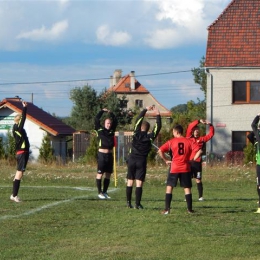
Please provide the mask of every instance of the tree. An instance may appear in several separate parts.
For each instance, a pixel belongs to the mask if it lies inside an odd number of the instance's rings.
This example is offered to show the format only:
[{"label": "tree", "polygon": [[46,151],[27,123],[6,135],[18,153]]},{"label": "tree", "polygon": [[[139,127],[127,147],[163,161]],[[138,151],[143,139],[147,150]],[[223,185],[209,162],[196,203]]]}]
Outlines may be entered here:
[{"label": "tree", "polygon": [[46,134],[42,140],[42,142],[41,146],[39,150],[39,159],[45,163],[52,162],[54,158],[53,155],[53,149],[51,143],[50,137]]},{"label": "tree", "polygon": [[11,131],[9,130],[8,129],[7,135],[7,139],[6,152],[8,160],[15,160],[16,154],[16,149],[15,138],[13,136]]},{"label": "tree", "polygon": [[93,129],[94,125],[94,119],[98,109],[98,102],[97,93],[91,86],[87,85],[86,85],[82,87],[77,87],[71,90],[70,93],[70,98],[74,104],[72,108],[71,116],[68,120],[68,124],[75,128],[75,129],[82,130],[89,130]]},{"label": "tree", "polygon": [[127,100],[125,95],[121,98],[118,97],[116,93],[111,91],[108,91],[105,89],[100,93],[99,98],[100,109],[104,108],[104,107],[108,109],[114,113],[118,121],[118,129],[124,129],[126,125],[132,124],[131,123],[133,118],[133,114],[131,108],[130,110],[126,109],[128,100]]},{"label": "tree", "polygon": [[3,138],[1,136],[0,139],[0,159],[5,159],[5,151],[3,142]]},{"label": "tree", "polygon": [[204,68],[205,62],[205,57],[203,56],[200,61],[200,66],[197,68],[193,68],[192,71],[194,78],[194,82],[200,85],[200,89],[204,92],[204,96],[206,100],[207,88],[207,76]]},{"label": "tree", "polygon": [[171,112],[176,113],[183,113],[187,111],[187,104],[180,104],[176,106],[171,108]]}]

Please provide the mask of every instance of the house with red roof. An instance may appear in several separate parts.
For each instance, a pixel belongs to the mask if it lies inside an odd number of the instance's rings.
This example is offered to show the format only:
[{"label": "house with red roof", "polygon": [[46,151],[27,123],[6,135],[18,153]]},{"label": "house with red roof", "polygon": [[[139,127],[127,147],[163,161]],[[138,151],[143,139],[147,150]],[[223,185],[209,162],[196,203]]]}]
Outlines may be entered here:
[{"label": "house with red roof", "polygon": [[[39,108],[31,102],[27,102],[27,115],[24,127],[27,133],[30,143],[30,159],[37,160],[39,154],[39,150],[42,144],[42,141],[45,135],[48,134],[51,140],[52,145],[55,156],[63,160],[67,159],[67,136],[72,136],[76,130],[61,121],[43,110]],[[18,96],[14,98],[6,98],[0,102],[0,136],[4,139],[6,138],[8,130],[11,131],[14,123],[14,119],[15,115],[22,113],[23,108],[21,100]]]},{"label": "house with red roof", "polygon": [[242,151],[248,142],[246,136],[251,129],[251,123],[254,118],[260,111],[260,12],[260,1],[252,0],[232,0],[219,16],[208,28],[208,34],[205,65],[207,73],[207,119],[212,121],[215,128],[215,135],[211,143],[207,144],[207,150],[216,153],[223,154],[229,151]]},{"label": "house with red roof", "polygon": [[[116,93],[119,98],[126,97],[127,102],[125,104],[125,109],[132,109],[136,107],[142,109],[146,107],[151,105],[155,105],[159,110],[162,118],[166,118],[166,121],[170,121],[171,119],[172,112],[165,107],[158,101],[154,98],[152,94],[136,79],[134,70],[128,74],[122,77],[122,70],[115,70],[113,76],[110,77],[110,86],[108,91],[112,91]],[[145,116],[151,121],[155,120],[156,116],[154,112],[148,111]]]}]

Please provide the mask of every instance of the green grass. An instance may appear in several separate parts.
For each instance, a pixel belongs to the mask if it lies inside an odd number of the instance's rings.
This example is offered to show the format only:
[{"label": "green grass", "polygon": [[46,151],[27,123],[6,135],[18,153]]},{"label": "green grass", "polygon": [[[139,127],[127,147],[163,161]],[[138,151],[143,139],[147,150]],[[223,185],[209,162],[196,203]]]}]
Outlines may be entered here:
[{"label": "green grass", "polygon": [[15,166],[2,166],[0,188],[0,259],[130,259],[175,259],[180,260],[205,259],[259,259],[260,214],[253,214],[257,207],[257,199],[254,168],[218,166],[214,168],[206,167],[203,172],[205,202],[199,202],[195,183],[193,190],[193,207],[196,213],[192,215],[186,213],[183,190],[178,186],[173,192],[172,210],[170,215],[161,215],[160,212],[164,207],[166,167],[148,167],[147,179],[144,187],[142,204],[145,210],[126,209],[125,204],[125,176],[126,170],[123,166],[118,169],[118,185],[115,189],[112,181],[109,194],[113,199],[102,201],[97,199],[97,194],[95,186],[95,167],[74,164],[64,167],[29,165],[22,182],[19,194],[23,201],[22,203],[14,203],[9,200],[12,188],[12,182]]}]

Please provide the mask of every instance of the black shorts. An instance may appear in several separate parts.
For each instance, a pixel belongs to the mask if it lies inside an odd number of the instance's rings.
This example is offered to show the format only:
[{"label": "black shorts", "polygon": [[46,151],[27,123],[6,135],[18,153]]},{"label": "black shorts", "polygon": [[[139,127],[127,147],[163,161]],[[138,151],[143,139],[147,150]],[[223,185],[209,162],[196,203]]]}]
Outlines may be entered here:
[{"label": "black shorts", "polygon": [[191,174],[192,178],[200,179],[201,181],[202,177],[202,163],[200,162],[194,161],[192,161],[190,162],[191,166]]},{"label": "black shorts", "polygon": [[145,180],[147,165],[147,158],[146,156],[142,157],[138,156],[130,155],[128,159],[128,166],[127,179],[134,180],[139,180],[144,182]]},{"label": "black shorts", "polygon": [[107,173],[113,173],[113,165],[114,163],[113,158],[113,154],[111,153],[104,153],[98,152],[98,160],[97,173],[102,174],[106,172]]},{"label": "black shorts", "polygon": [[180,181],[180,186],[184,188],[191,188],[192,186],[192,182],[191,173],[189,172],[187,173],[172,173],[168,174],[167,182],[166,186],[176,187],[178,182],[178,178]]},{"label": "black shorts", "polygon": [[16,154],[17,166],[17,171],[20,171],[24,172],[26,169],[27,164],[29,157],[29,152],[25,152],[21,154]]}]

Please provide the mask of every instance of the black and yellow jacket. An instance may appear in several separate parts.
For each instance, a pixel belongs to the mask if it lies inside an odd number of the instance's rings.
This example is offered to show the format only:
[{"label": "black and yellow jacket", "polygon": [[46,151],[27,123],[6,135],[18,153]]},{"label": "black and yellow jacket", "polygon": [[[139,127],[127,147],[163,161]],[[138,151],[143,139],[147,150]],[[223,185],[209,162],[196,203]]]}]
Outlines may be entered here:
[{"label": "black and yellow jacket", "polygon": [[136,120],[136,122],[133,137],[132,145],[131,149],[130,154],[137,156],[142,156],[146,157],[150,151],[152,146],[153,141],[155,140],[159,133],[161,129],[161,116],[159,115],[156,116],[156,122],[154,126],[152,131],[150,133],[143,131],[141,131],[141,126],[145,115],[148,109],[144,109],[139,115]]},{"label": "black and yellow jacket", "polygon": [[26,118],[27,107],[24,107],[22,113],[22,115],[18,123],[15,123],[13,127],[13,135],[15,139],[16,151],[16,152],[20,151],[24,151],[28,152],[29,150],[30,144],[27,135],[26,131],[24,129],[24,125]]},{"label": "black and yellow jacket", "polygon": [[104,112],[102,109],[96,116],[95,119],[95,130],[97,135],[98,141],[98,148],[107,149],[108,149],[112,150],[114,146],[114,138],[115,132],[117,125],[117,120],[115,116],[111,111],[109,114],[111,118],[112,122],[111,130],[110,128],[109,130],[105,128],[100,124],[100,120]]}]

